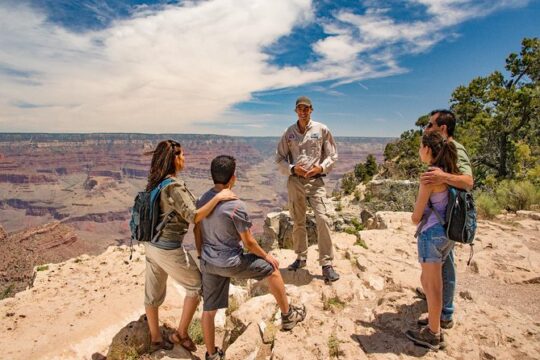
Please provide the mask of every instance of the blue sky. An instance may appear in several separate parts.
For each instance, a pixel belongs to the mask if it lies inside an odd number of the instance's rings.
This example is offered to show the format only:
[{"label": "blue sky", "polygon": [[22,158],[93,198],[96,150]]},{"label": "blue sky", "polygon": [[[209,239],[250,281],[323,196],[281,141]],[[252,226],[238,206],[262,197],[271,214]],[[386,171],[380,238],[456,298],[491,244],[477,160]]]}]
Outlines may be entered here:
[{"label": "blue sky", "polygon": [[434,108],[447,107],[452,90],[476,77],[503,69],[505,57],[511,52],[519,52],[521,38],[540,36],[540,2],[531,0],[366,0],[362,1],[258,0],[158,1],[98,0],[5,0],[0,3],[0,132],[105,132],[204,133],[255,136],[277,136],[295,120],[294,99],[304,94],[312,98],[315,110],[312,117],[327,124],[336,136],[395,136],[412,127],[417,118]]}]

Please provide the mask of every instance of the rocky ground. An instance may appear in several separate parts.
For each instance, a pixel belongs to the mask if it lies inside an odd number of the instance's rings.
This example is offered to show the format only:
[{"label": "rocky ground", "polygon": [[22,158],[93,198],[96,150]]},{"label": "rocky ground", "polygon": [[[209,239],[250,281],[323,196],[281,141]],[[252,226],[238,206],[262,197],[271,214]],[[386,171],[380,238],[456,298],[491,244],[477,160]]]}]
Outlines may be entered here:
[{"label": "rocky ground", "polygon": [[[279,332],[279,312],[271,296],[267,294],[264,282],[234,286],[231,291],[231,309],[218,315],[218,338],[227,344],[227,359],[393,359],[425,357],[431,359],[540,359],[540,221],[531,214],[523,213],[519,216],[507,216],[496,221],[480,221],[472,265],[467,267],[469,248],[457,246],[458,283],[456,302],[455,327],[446,332],[447,349],[433,353],[413,345],[403,334],[426,310],[426,304],[415,296],[414,288],[419,285],[419,270],[413,226],[409,222],[410,213],[388,213],[377,213],[381,229],[360,231],[360,237],[368,248],[361,246],[357,236],[339,232],[335,234],[336,257],[335,265],[342,278],[332,285],[325,285],[320,275],[316,246],[310,246],[308,267],[295,273],[281,270],[292,302],[306,304],[307,319],[290,332]],[[144,311],[142,305],[144,281],[144,247],[136,246],[132,262],[128,260],[130,249],[122,246],[110,248],[98,257],[83,256],[61,263],[37,268],[33,287],[0,302],[0,359],[91,359],[106,355],[113,338],[127,323],[138,319]],[[180,314],[183,290],[169,280],[168,296],[160,314],[165,325],[174,326]],[[192,355],[178,346],[172,351],[156,353],[146,359],[204,359],[203,345]],[[291,250],[273,250],[283,268],[296,257]]]}]

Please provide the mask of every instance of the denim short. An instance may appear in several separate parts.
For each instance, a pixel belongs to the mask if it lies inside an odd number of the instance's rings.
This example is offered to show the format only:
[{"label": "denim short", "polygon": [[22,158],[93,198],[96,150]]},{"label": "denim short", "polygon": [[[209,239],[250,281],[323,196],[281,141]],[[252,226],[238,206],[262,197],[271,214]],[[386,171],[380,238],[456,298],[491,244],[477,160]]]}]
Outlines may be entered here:
[{"label": "denim short", "polygon": [[202,282],[203,300],[203,311],[210,311],[228,307],[228,299],[230,278],[243,279],[252,279],[261,280],[271,275],[274,271],[273,266],[265,260],[253,254],[242,254],[240,264],[236,266],[224,268],[213,265],[202,259],[201,262]]},{"label": "denim short", "polygon": [[447,238],[445,230],[442,225],[438,223],[421,232],[418,238],[418,257],[420,263],[442,263],[450,253],[454,246],[454,242]]}]

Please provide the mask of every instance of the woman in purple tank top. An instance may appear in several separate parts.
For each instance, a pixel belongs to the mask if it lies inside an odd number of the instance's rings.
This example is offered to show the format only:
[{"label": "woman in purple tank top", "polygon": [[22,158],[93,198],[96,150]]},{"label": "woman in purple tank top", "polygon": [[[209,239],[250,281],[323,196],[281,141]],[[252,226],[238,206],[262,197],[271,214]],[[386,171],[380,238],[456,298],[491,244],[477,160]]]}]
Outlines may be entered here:
[{"label": "woman in purple tank top", "polygon": [[[453,242],[446,237],[446,232],[434,212],[437,211],[441,218],[445,219],[446,206],[448,202],[447,184],[433,185],[425,185],[421,183],[412,216],[412,222],[418,226],[417,236],[418,255],[422,270],[421,277],[421,283],[427,298],[428,310],[428,326],[416,331],[410,329],[405,335],[415,342],[434,349],[438,348],[441,341],[440,322],[442,307],[442,263],[448,255],[453,247]],[[457,151],[455,145],[447,141],[438,133],[433,132],[422,136],[419,154],[422,162],[431,166],[440,168],[448,173],[459,173],[457,166]]]}]

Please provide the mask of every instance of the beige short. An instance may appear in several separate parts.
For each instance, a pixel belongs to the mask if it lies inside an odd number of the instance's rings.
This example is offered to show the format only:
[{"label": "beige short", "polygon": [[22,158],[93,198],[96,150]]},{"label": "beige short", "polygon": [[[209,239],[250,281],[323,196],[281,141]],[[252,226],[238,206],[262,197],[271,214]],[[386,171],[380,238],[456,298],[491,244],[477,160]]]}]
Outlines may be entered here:
[{"label": "beige short", "polygon": [[157,307],[161,305],[165,299],[167,286],[167,279],[169,275],[176,281],[185,288],[187,297],[196,297],[200,296],[201,288],[201,274],[194,260],[188,252],[182,247],[172,250],[162,250],[145,242],[146,256],[145,295],[144,302],[146,306],[153,306]]}]

